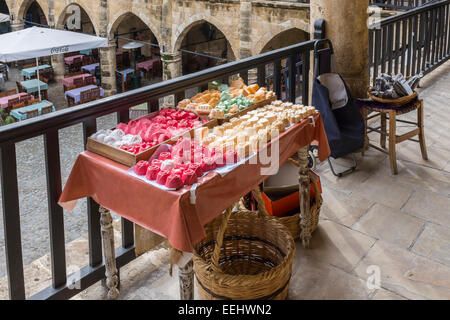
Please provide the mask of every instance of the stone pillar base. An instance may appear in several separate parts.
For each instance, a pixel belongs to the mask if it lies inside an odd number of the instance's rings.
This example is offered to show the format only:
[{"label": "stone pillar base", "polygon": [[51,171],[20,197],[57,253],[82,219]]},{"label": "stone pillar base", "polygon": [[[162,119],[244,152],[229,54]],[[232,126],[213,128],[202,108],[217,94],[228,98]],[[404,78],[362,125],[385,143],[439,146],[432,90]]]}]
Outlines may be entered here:
[{"label": "stone pillar base", "polygon": [[101,77],[101,81],[102,87],[105,92],[105,96],[109,96],[113,95],[117,93],[116,78],[116,47],[114,42],[110,42],[109,46],[104,48],[99,48],[100,61]]},{"label": "stone pillar base", "polygon": [[59,55],[55,55],[51,56],[52,65],[55,72],[55,80],[58,81],[64,78],[65,72],[65,68],[64,55],[62,54],[57,54]]}]

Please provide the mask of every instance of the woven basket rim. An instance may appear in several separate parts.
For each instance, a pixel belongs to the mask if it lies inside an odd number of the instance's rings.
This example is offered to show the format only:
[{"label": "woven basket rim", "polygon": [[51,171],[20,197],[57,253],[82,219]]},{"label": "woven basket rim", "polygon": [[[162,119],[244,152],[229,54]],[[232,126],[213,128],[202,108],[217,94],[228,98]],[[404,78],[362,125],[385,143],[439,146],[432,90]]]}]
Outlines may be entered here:
[{"label": "woven basket rim", "polygon": [[413,94],[395,99],[386,99],[377,97],[370,93],[376,88],[372,87],[368,87],[367,92],[369,97],[373,100],[381,103],[397,105],[401,104],[405,104],[417,98],[418,94],[415,90]]},{"label": "woven basket rim", "polygon": [[[222,271],[212,271],[210,268],[210,262],[205,260],[202,256],[198,254],[197,247],[198,243],[194,248],[193,253],[195,259],[202,264],[201,268],[205,271],[211,273],[214,278],[223,278],[244,279],[248,280],[253,279],[268,278],[272,278],[278,274],[278,270],[284,269],[289,263],[293,258],[295,254],[295,242],[287,227],[282,224],[274,219],[269,219],[257,217],[251,217],[256,222],[259,220],[265,223],[272,224],[274,228],[278,229],[278,232],[284,233],[285,237],[288,241],[285,247],[287,250],[284,257],[282,262],[269,270],[261,272],[257,274],[253,275],[246,275],[242,274],[235,275],[226,273]],[[239,219],[237,215],[247,214],[256,215],[256,212],[247,210],[239,210],[233,212],[230,220],[234,220]]]}]

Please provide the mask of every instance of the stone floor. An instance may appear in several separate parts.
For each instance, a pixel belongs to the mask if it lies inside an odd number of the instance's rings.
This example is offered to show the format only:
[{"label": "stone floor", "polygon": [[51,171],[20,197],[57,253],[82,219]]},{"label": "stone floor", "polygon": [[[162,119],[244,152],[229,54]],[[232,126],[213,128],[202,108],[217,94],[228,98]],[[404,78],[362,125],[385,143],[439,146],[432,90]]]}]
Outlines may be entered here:
[{"label": "stone floor", "polygon": [[[387,156],[375,150],[369,150],[364,158],[357,154],[359,165],[357,172],[340,179],[334,177],[326,163],[320,164],[318,170],[322,180],[324,204],[321,213],[320,225],[313,237],[310,249],[305,250],[298,242],[289,294],[289,299],[390,299],[450,299],[450,118],[448,108],[450,97],[450,61],[422,80],[422,97],[425,101],[425,130],[430,161],[421,160],[419,145],[413,142],[404,142],[398,146],[399,176],[391,176]],[[179,299],[177,276],[169,277],[169,251],[164,243],[154,251],[144,254],[121,270],[121,299]],[[27,294],[30,295],[48,286],[51,280],[48,255],[27,265]],[[67,264],[73,273],[87,261],[87,240],[82,237],[67,244]],[[73,299],[105,299],[105,291],[100,282],[77,295]],[[0,298],[6,298],[6,281],[4,277],[0,281]],[[373,288],[374,270],[380,272],[380,288]],[[116,246],[120,241],[120,225],[116,222]],[[412,113],[404,117],[412,119]],[[371,141],[377,137],[371,135]]]}]

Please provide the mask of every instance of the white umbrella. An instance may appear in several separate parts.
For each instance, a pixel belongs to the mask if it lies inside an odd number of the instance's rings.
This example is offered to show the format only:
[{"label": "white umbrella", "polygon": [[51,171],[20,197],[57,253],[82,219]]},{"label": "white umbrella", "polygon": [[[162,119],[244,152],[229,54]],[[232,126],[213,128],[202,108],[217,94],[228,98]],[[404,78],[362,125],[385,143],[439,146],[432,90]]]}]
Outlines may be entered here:
[{"label": "white umbrella", "polygon": [[85,34],[62,30],[34,27],[25,29],[0,35],[0,62],[8,62],[36,58],[39,99],[41,98],[39,77],[38,58],[53,55],[108,46],[108,39]]},{"label": "white umbrella", "polygon": [[10,20],[10,16],[2,13],[0,13],[0,23],[2,23],[9,22]]}]

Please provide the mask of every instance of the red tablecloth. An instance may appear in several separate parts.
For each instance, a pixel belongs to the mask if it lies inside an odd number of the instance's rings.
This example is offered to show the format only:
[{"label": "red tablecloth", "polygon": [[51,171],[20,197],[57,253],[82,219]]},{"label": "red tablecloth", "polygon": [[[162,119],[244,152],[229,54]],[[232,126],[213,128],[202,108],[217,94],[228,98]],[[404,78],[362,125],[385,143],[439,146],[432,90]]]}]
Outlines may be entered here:
[{"label": "red tablecloth", "polygon": [[137,64],[137,68],[139,69],[143,69],[147,71],[151,70],[153,67],[153,63],[158,61],[160,60],[156,58],[154,59],[153,59],[145,61],[138,63]]},{"label": "red tablecloth", "polygon": [[[205,235],[203,226],[218,216],[224,210],[267,178],[261,175],[261,169],[264,165],[243,164],[223,177],[213,171],[201,179],[196,191],[196,204],[191,204],[191,197],[190,186],[177,191],[164,191],[131,176],[127,173],[128,167],[122,165],[91,152],[84,152],[79,155],[59,200],[60,205],[69,211],[73,209],[78,198],[91,197],[102,206],[113,211],[125,218],[167,238],[173,247],[181,251],[190,252],[193,245],[202,239]],[[280,135],[279,140],[279,160],[282,164],[298,150],[314,141],[319,141],[319,158],[323,161],[329,156],[330,152],[321,117],[316,113],[314,127],[311,123],[311,119],[307,119]],[[273,142],[267,147],[271,151]]]}]

